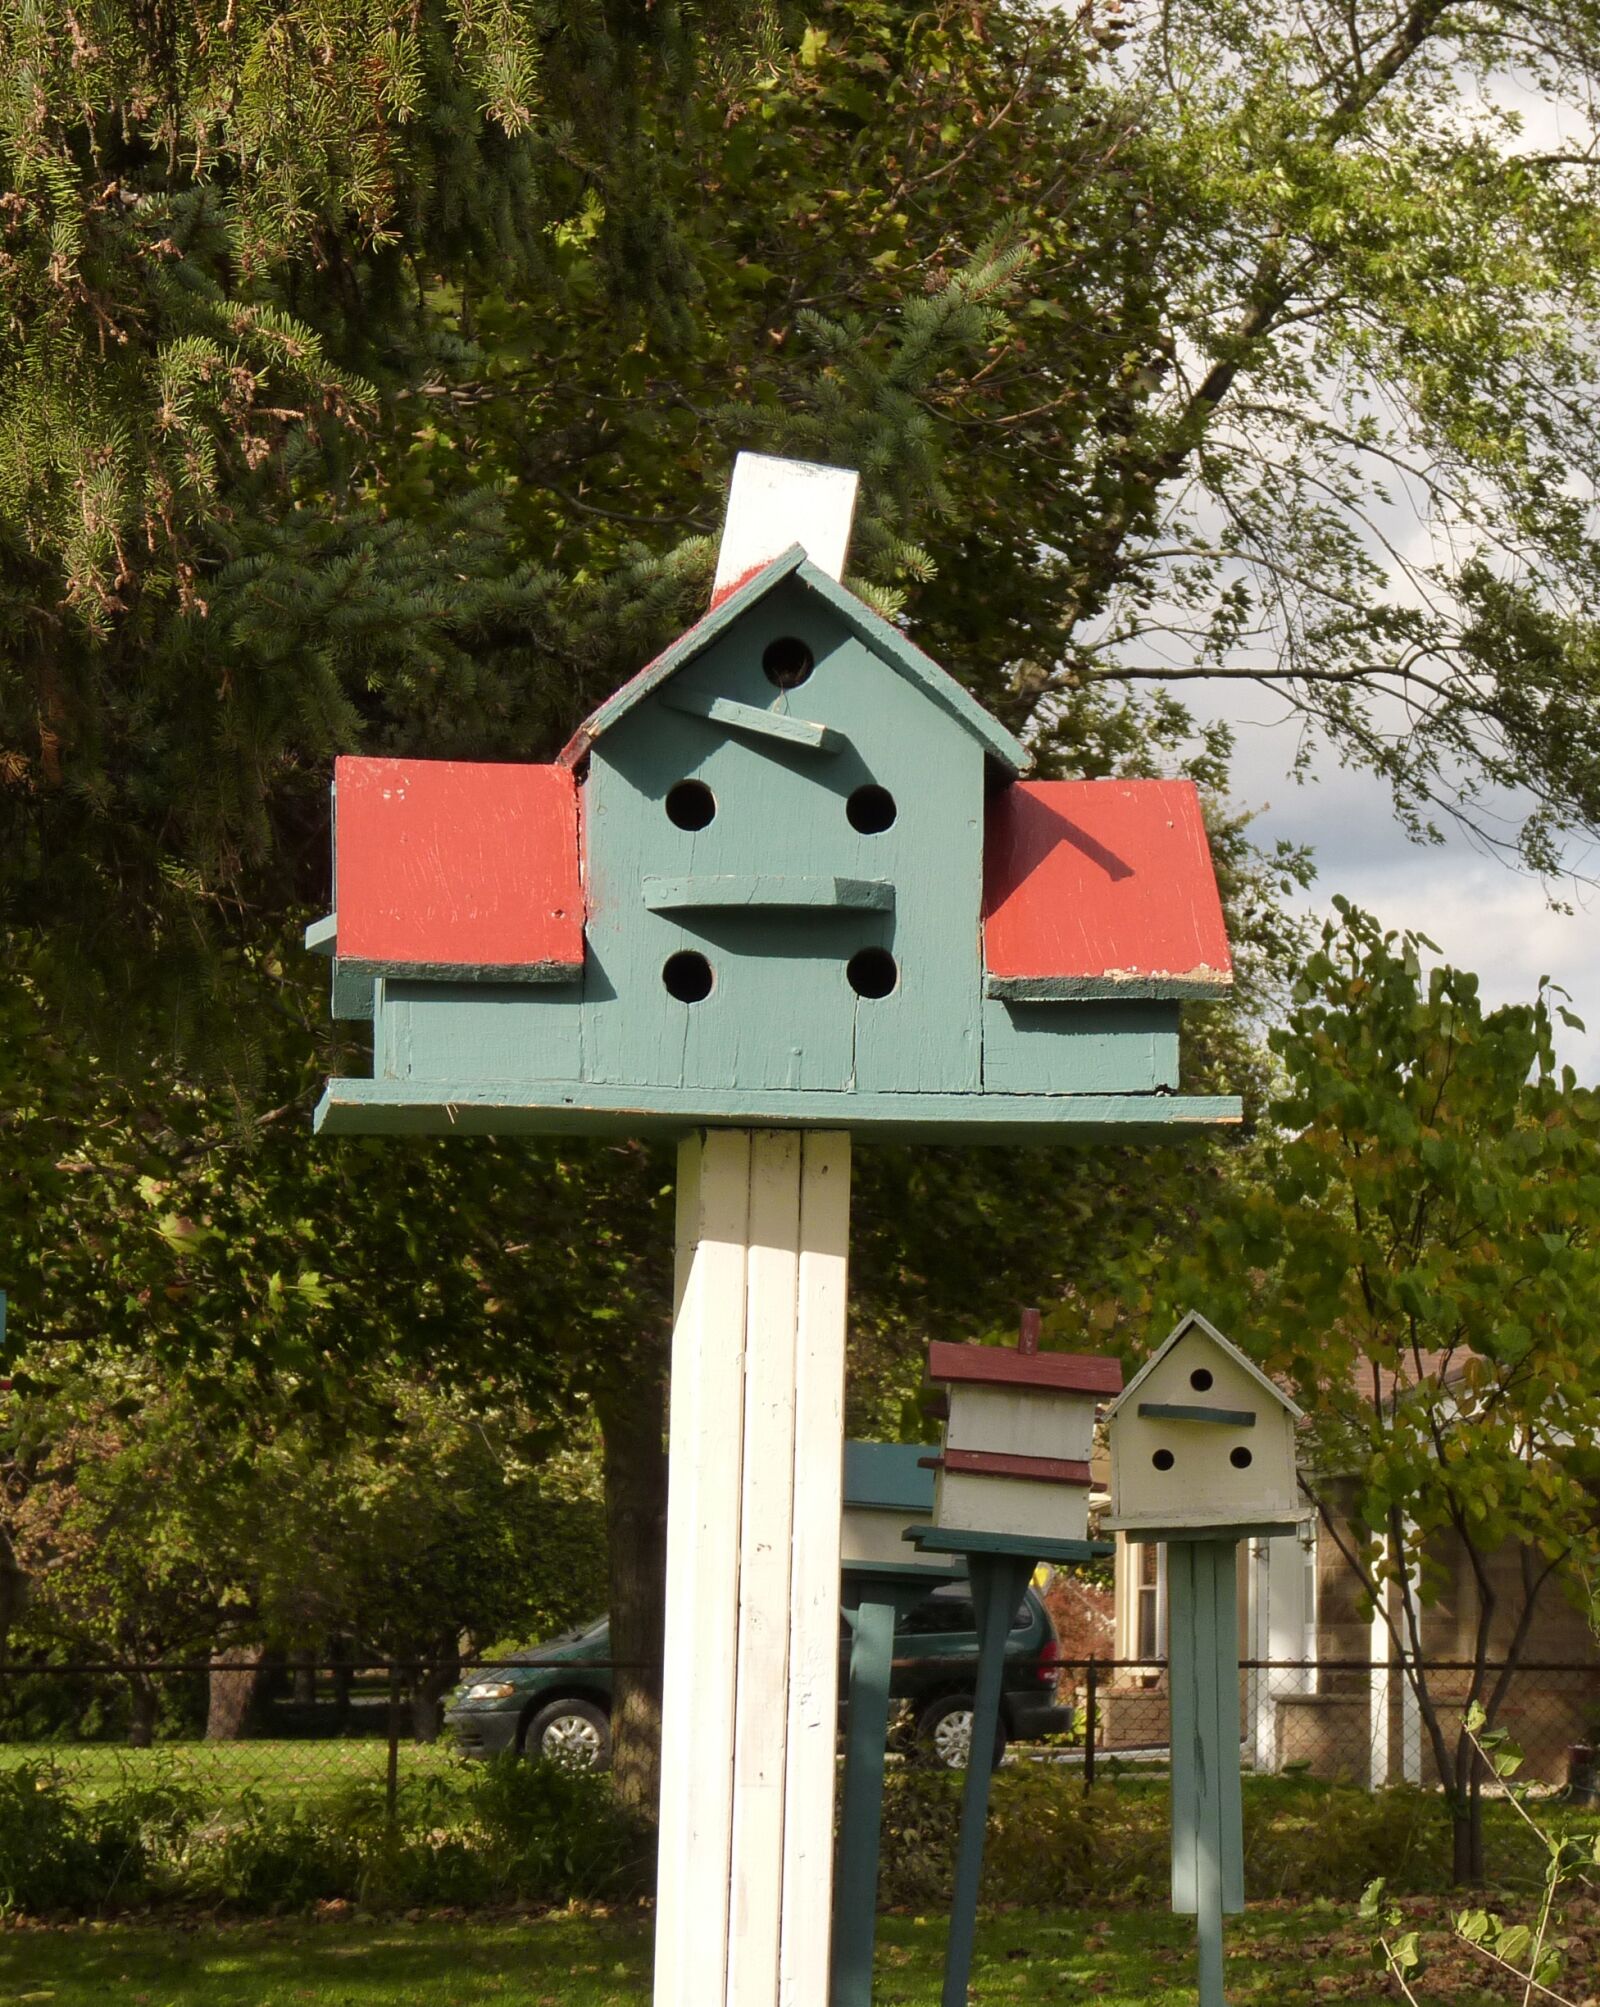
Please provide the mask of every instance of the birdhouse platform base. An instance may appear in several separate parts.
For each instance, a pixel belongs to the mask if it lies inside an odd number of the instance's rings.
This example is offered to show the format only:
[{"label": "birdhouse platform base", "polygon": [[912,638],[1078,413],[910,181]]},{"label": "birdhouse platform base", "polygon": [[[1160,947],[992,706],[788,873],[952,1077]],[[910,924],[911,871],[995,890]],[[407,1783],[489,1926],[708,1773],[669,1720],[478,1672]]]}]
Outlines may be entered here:
[{"label": "birdhouse platform base", "polygon": [[[815,1093],[701,1088],[634,1088],[594,1083],[575,1089],[460,1081],[344,1077],[331,1080],[316,1111],[316,1129],[325,1134],[489,1134],[680,1135],[700,1125],[730,1125],[758,1129],[817,1124],[819,1096]],[[839,1094],[839,1126],[893,1140],[948,1141],[964,1144],[1080,1141],[1097,1133],[1118,1135],[1228,1126],[1241,1120],[1242,1104],[1237,1098],[1167,1094],[1005,1095],[853,1089]]]}]

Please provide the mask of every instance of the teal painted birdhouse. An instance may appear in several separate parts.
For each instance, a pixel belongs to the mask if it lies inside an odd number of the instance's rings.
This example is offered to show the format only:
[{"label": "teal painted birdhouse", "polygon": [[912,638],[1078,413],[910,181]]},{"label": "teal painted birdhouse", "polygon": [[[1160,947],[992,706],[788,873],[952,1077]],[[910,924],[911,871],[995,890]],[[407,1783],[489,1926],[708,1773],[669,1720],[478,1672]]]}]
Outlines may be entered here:
[{"label": "teal painted birdhouse", "polygon": [[1295,1445],[1301,1410],[1252,1361],[1197,1312],[1190,1311],[1137,1373],[1107,1415],[1113,1505],[1106,1527],[1146,1537],[1221,1529],[1290,1530],[1308,1515],[1298,1487]]},{"label": "teal painted birdhouse", "polygon": [[[1198,799],[1185,781],[1027,782],[1028,752],[906,636],[839,583],[853,475],[744,456],[737,473],[719,589],[708,614],[587,719],[553,765],[527,766],[349,758],[335,769],[335,915],[307,938],[333,955],[335,1010],[373,1019],[373,1078],[332,1081],[318,1117],[324,1129],[680,1131],[702,1124],[813,1125],[917,1136],[998,1137],[1237,1119],[1236,1101],[1177,1094],[1179,1001],[1226,992],[1232,971]],[[741,482],[761,505],[739,513]]]},{"label": "teal painted birdhouse", "polygon": [[935,1341],[928,1346],[928,1377],[947,1391],[943,1442],[937,1458],[936,1526],[974,1533],[1080,1541],[1086,1537],[1091,1452],[1098,1405],[1123,1385],[1120,1362],[1104,1357],[1039,1351],[1039,1312],[1024,1311],[1016,1349]]}]

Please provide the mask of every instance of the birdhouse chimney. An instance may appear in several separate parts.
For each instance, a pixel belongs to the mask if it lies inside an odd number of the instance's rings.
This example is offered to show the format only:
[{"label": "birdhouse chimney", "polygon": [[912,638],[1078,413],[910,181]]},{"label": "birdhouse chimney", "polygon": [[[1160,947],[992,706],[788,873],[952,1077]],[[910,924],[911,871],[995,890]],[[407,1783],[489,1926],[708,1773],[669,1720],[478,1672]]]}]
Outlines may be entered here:
[{"label": "birdhouse chimney", "polygon": [[816,567],[835,580],[841,580],[853,521],[859,477],[854,470],[741,452],[736,459],[713,587],[713,602],[749,574],[799,544]]},{"label": "birdhouse chimney", "polygon": [[1020,1314],[1017,1348],[1020,1356],[1035,1357],[1039,1352],[1042,1318],[1038,1308],[1030,1307],[1022,1310]]}]

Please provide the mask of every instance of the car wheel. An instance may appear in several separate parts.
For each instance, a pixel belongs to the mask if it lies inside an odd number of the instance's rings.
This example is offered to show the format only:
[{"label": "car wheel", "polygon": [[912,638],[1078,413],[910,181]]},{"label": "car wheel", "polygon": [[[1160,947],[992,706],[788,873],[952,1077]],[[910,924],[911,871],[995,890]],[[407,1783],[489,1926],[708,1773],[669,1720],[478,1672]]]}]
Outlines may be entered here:
[{"label": "car wheel", "polygon": [[[965,1769],[971,1749],[973,1696],[957,1694],[945,1697],[933,1703],[919,1715],[916,1726],[917,1747],[920,1760],[928,1765],[950,1769]],[[998,1768],[1003,1760],[1007,1741],[1004,1722],[997,1722],[992,1762],[992,1768]]]},{"label": "car wheel", "polygon": [[549,1762],[570,1770],[599,1771],[608,1768],[611,1754],[610,1724],[606,1712],[593,1702],[577,1699],[552,1702],[535,1714],[524,1737],[523,1752],[531,1760]]}]

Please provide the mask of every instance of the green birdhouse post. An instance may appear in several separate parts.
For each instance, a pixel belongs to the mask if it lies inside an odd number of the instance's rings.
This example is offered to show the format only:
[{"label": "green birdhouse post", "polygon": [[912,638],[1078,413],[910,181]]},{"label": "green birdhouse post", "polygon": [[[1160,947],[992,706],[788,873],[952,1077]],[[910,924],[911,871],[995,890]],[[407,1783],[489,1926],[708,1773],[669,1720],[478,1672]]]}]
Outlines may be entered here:
[{"label": "green birdhouse post", "polygon": [[316,1116],[321,1133],[592,1133],[679,1138],[678,1308],[674,1324],[656,2007],[816,2007],[827,1995],[838,1637],[844,1333],[851,1135],[954,1141],[1084,1140],[1238,1120],[1238,1101],[1177,1091],[1180,1002],[1226,992],[1231,963],[1198,800],[1183,781],[1027,781],[1030,755],[943,669],[841,583],[856,485],[853,472],[743,455],[737,464],[710,611],[582,724],[555,762],[536,765],[346,757],[335,765],[335,912],[307,935],[332,960],[335,1013],[372,1021],[372,1075],[331,1080]]}]

